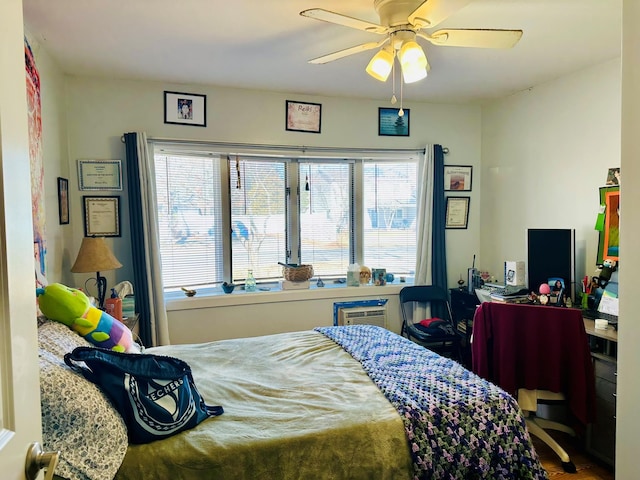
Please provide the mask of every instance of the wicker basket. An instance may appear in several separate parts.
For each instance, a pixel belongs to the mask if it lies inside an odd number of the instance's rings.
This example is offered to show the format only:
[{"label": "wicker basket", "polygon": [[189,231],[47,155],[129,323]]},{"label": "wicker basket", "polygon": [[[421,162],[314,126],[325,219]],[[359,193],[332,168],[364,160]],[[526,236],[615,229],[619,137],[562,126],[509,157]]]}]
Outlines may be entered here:
[{"label": "wicker basket", "polygon": [[296,267],[291,267],[287,266],[283,267],[283,276],[285,280],[290,281],[296,282],[300,282],[308,280],[313,277],[314,273],[312,265],[301,265]]}]

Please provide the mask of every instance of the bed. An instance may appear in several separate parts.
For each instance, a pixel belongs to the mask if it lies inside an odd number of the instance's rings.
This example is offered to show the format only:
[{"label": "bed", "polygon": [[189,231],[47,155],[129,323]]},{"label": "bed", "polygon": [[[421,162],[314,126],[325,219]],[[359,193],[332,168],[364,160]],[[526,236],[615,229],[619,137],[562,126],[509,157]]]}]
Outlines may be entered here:
[{"label": "bed", "polygon": [[225,414],[204,421],[193,429],[159,441],[141,445],[127,445],[125,424],[98,389],[59,361],[65,353],[86,341],[59,323],[45,322],[39,329],[44,448],[62,451],[56,474],[65,479],[120,480],[168,479],[379,479],[446,478],[535,479],[548,478],[531,443],[522,413],[512,396],[453,362],[384,329],[374,326],[322,327],[314,330],[199,344],[156,347],[145,352],[179,357],[191,365],[195,382],[208,404],[224,406]]}]

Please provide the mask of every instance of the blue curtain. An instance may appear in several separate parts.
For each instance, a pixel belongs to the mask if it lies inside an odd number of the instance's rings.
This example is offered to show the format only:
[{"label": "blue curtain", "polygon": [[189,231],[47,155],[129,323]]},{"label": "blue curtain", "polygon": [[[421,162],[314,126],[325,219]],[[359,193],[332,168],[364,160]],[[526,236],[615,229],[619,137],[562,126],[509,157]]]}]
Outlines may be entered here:
[{"label": "blue curtain", "polygon": [[432,285],[439,286],[446,290],[448,289],[447,272],[445,227],[446,207],[444,191],[444,153],[441,145],[437,144],[433,146],[434,150],[434,174],[433,197],[432,228]]},{"label": "blue curtain", "polygon": [[139,182],[140,174],[137,141],[137,133],[127,133],[124,135],[126,150],[126,167],[128,182],[128,194],[130,221],[131,243],[134,278],[135,309],[138,315],[139,337],[143,345],[148,346],[153,345],[150,309],[149,284],[146,261],[143,225],[143,206]]}]

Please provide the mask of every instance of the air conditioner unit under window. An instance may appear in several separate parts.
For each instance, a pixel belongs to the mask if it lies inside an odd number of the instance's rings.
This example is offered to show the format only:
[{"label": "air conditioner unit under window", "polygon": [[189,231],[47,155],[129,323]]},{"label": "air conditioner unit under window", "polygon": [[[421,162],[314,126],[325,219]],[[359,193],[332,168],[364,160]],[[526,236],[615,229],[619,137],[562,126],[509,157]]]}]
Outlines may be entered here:
[{"label": "air conditioner unit under window", "polygon": [[338,325],[362,325],[360,324],[374,325],[387,328],[387,323],[386,306],[376,306],[372,307],[339,308]]}]

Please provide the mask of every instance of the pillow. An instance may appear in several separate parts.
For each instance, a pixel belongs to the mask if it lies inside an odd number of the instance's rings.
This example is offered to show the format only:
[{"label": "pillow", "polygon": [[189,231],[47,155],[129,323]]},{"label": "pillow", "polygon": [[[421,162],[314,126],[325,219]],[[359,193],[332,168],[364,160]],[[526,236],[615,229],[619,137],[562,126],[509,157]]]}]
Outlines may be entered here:
[{"label": "pillow", "polygon": [[70,369],[64,363],[63,356],[77,346],[89,346],[88,342],[64,325],[57,322],[48,321],[41,325],[38,330],[43,441],[43,448],[47,451],[61,451],[61,456],[55,473],[69,480],[112,480],[121,464],[126,452],[128,444],[126,427],[121,417],[98,387]]}]

